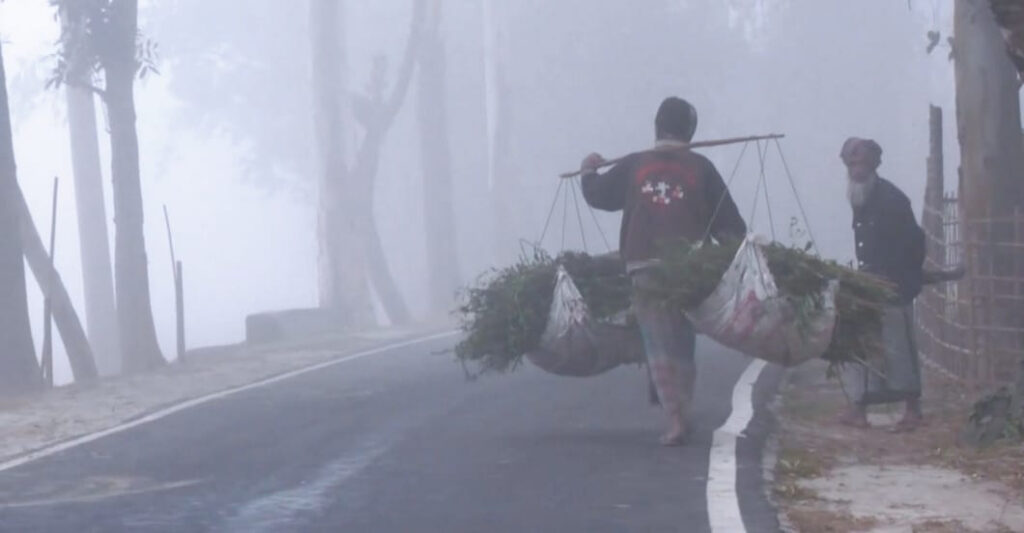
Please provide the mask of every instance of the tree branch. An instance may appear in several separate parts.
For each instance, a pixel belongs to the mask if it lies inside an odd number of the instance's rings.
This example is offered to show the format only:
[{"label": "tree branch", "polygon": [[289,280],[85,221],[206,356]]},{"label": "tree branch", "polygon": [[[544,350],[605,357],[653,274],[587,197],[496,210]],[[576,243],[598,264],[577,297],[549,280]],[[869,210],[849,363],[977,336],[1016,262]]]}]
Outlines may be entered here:
[{"label": "tree branch", "polygon": [[402,62],[399,69],[395,85],[382,110],[377,127],[383,131],[388,129],[394,120],[408,92],[419,55],[417,51],[424,31],[425,2],[418,0],[414,0],[414,12],[411,20],[409,34]]},{"label": "tree branch", "polygon": [[[356,156],[352,174],[358,182],[363,182],[372,189],[372,184],[378,165],[380,146],[384,137],[397,115],[407,94],[419,56],[418,51],[424,32],[424,21],[426,13],[425,2],[418,0],[413,0],[414,10],[410,24],[409,35],[396,82],[392,92],[379,110],[367,114],[366,131]],[[372,198],[372,192],[368,195]]]},{"label": "tree branch", "polygon": [[105,90],[98,87],[90,83],[80,82],[66,82],[66,85],[79,89],[83,89],[93,93],[101,98],[105,104],[107,94]]}]

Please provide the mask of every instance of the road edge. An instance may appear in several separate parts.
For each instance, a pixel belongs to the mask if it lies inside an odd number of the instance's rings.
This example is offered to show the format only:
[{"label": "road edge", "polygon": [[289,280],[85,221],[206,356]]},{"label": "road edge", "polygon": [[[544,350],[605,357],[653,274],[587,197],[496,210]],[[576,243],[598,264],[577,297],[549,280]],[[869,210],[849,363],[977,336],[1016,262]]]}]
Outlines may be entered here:
[{"label": "road edge", "polygon": [[109,427],[94,430],[50,442],[42,446],[20,453],[0,457],[0,474],[12,469],[61,452],[165,417],[170,415],[245,391],[269,385],[318,370],[355,360],[402,348],[458,335],[459,331],[452,328],[432,328],[434,329],[416,332],[402,338],[383,340],[376,346],[364,346],[351,352],[344,352],[323,361],[280,372],[247,382],[157,406],[118,421]]}]

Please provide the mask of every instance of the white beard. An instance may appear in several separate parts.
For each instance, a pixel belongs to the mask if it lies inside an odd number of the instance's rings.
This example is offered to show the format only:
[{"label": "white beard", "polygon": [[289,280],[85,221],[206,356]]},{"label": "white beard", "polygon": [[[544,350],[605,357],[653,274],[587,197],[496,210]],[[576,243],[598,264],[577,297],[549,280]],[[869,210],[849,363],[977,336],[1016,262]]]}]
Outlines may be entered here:
[{"label": "white beard", "polygon": [[848,180],[847,197],[852,207],[857,208],[862,207],[867,201],[877,181],[873,178],[865,182],[856,182],[852,180]]}]

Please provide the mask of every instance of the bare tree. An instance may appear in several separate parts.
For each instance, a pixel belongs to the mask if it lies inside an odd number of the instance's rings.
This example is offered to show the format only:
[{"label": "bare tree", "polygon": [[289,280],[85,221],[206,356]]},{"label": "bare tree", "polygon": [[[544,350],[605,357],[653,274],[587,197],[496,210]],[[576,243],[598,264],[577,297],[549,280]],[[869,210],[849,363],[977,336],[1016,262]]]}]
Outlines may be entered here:
[{"label": "bare tree", "polygon": [[459,284],[459,270],[453,201],[451,160],[448,125],[445,46],[440,31],[441,1],[434,0],[428,29],[425,33],[420,50],[420,63],[418,93],[419,100],[418,105],[422,161],[423,165],[425,226],[428,258],[430,298],[431,307],[438,310],[449,308]]},{"label": "bare tree", "polygon": [[94,73],[102,75],[102,89],[93,83],[87,87],[101,96],[106,107],[110,133],[115,219],[115,285],[123,370],[127,372],[143,371],[166,364],[157,341],[150,299],[148,267],[144,236],[144,223],[134,91],[135,79],[153,71],[154,44],[141,38],[138,28],[138,0],[53,0],[70,20],[81,20],[84,28],[81,32],[64,31],[56,82],[80,83],[69,76],[72,57],[77,69],[90,64]]},{"label": "bare tree", "polygon": [[[121,364],[112,268],[108,236],[94,97],[93,92],[86,87],[91,83],[92,66],[79,50],[72,49],[66,53],[68,82],[65,88],[73,172],[74,176],[88,336],[94,352],[97,366],[102,375],[111,375],[119,373]],[[80,42],[86,28],[82,19],[70,19],[66,10],[61,10],[62,30],[70,37],[64,42]]]},{"label": "bare tree", "polygon": [[313,49],[320,155],[322,162],[320,232],[321,305],[338,312],[349,326],[359,326],[371,321],[367,283],[372,284],[388,317],[396,324],[410,321],[410,312],[396,284],[384,253],[373,213],[374,188],[383,142],[405,100],[416,65],[416,51],[421,38],[423,13],[422,2],[416,2],[406,49],[391,91],[387,92],[385,59],[377,58],[370,85],[370,94],[355,98],[352,107],[354,118],[364,127],[352,166],[346,165],[346,146],[343,141],[345,104],[337,95],[347,94],[344,73],[344,51],[339,38],[342,5],[330,0],[312,0]]},{"label": "bare tree", "polygon": [[21,196],[17,183],[12,134],[1,42],[0,45],[0,348],[0,393],[21,392],[42,386],[41,373],[34,354],[27,304],[26,282],[20,235],[20,225],[18,200]]}]

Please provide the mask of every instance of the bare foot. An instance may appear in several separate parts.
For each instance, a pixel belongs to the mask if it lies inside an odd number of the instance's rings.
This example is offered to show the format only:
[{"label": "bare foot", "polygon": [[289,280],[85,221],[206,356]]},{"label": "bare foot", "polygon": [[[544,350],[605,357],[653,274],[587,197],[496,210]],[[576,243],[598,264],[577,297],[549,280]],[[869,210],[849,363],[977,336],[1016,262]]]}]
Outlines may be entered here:
[{"label": "bare foot", "polygon": [[686,437],[685,432],[680,433],[674,432],[666,432],[660,439],[660,445],[667,447],[676,447],[683,446],[686,442]]},{"label": "bare foot", "polygon": [[866,429],[871,427],[868,421],[866,412],[856,408],[851,408],[838,418],[838,423],[846,426],[861,429]]},{"label": "bare foot", "polygon": [[679,422],[671,423],[669,430],[661,436],[660,440],[661,446],[674,447],[685,445],[687,438],[687,432],[685,424]]}]

